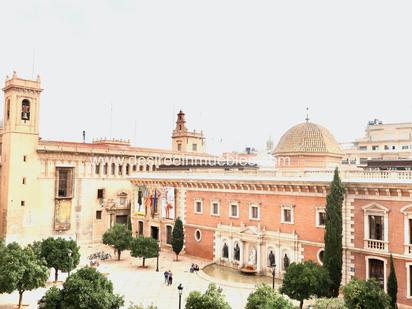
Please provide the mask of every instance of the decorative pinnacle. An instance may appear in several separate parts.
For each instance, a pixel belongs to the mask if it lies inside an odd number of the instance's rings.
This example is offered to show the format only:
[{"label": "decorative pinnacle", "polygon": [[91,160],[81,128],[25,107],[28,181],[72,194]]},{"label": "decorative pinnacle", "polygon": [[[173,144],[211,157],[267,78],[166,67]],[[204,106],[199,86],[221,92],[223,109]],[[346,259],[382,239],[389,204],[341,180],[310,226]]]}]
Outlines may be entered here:
[{"label": "decorative pinnacle", "polygon": [[309,117],[309,107],[306,107],[306,119],[305,117],[306,122],[309,122],[310,118]]}]

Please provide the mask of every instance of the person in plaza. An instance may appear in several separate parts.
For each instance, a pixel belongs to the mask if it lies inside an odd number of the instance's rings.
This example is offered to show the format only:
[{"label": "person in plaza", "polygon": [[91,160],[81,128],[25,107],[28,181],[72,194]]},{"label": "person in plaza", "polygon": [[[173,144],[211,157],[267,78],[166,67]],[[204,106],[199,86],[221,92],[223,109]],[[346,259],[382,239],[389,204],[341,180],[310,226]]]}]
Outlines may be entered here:
[{"label": "person in plaza", "polygon": [[172,285],[173,280],[173,276],[171,271],[169,269],[168,284],[168,285]]},{"label": "person in plaza", "polygon": [[169,276],[169,272],[166,270],[164,273],[165,284],[168,285]]}]

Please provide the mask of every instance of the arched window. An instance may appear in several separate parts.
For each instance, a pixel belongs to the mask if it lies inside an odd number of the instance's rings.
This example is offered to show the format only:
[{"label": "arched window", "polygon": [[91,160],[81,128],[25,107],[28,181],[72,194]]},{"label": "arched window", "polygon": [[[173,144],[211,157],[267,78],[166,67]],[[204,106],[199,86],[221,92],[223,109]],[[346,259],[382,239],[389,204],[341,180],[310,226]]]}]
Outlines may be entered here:
[{"label": "arched window", "polygon": [[224,243],[222,251],[222,254],[223,258],[227,258],[229,257],[228,246],[226,243]]},{"label": "arched window", "polygon": [[30,120],[30,104],[29,100],[25,99],[22,102],[22,106],[21,119],[26,121]]},{"label": "arched window", "polygon": [[240,261],[240,248],[238,243],[236,243],[234,249],[233,248],[234,252],[234,260],[236,261]]}]

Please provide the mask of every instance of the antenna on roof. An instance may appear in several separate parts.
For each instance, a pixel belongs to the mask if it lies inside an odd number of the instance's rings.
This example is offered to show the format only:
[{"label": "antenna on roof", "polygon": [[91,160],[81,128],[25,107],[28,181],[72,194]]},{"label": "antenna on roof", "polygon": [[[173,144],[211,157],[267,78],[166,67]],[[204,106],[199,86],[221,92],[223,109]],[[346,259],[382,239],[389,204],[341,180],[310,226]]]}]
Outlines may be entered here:
[{"label": "antenna on roof", "polygon": [[305,117],[306,122],[309,122],[310,118],[309,117],[309,107],[306,107],[306,119]]},{"label": "antenna on roof", "polygon": [[84,130],[82,131],[83,139],[83,143],[85,143],[86,139],[86,131]]}]

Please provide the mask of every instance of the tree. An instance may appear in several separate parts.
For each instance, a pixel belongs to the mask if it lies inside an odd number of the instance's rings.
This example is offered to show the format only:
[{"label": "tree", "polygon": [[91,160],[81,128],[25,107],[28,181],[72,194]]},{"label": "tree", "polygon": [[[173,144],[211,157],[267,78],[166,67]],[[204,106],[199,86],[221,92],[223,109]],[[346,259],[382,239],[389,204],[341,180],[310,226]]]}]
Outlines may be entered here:
[{"label": "tree", "polygon": [[291,298],[300,301],[300,308],[303,308],[303,304],[304,300],[316,296],[321,297],[327,294],[330,283],[329,275],[326,269],[323,268],[311,261],[305,261],[307,262],[296,264],[298,263],[291,263],[287,269],[283,280],[283,284],[280,290],[281,293],[287,295]]},{"label": "tree", "polygon": [[363,280],[353,279],[343,288],[343,292],[346,305],[350,308],[361,309],[367,309],[371,308],[378,309],[390,309],[390,298],[383,290],[375,279],[371,279],[367,281]]},{"label": "tree", "polygon": [[108,230],[103,234],[103,243],[107,245],[113,246],[116,250],[118,255],[118,260],[120,260],[121,254],[121,252],[130,248],[130,244],[132,240],[132,231],[128,230],[126,226],[122,224],[115,224]]},{"label": "tree", "polygon": [[60,290],[56,286],[52,286],[46,293],[39,301],[38,304],[38,308],[41,309],[62,309],[61,305],[62,301],[62,296]]},{"label": "tree", "polygon": [[343,299],[337,298],[318,298],[313,305],[313,309],[349,309],[345,304]]},{"label": "tree", "polygon": [[[53,268],[55,271],[55,282],[59,281],[58,280],[58,273],[60,269],[63,272],[69,272],[77,267],[80,261],[80,249],[75,240],[66,240],[60,237],[56,239],[51,237],[46,239],[41,242],[40,251],[40,255],[46,260],[48,268]],[[33,246],[35,249],[38,245],[34,244]]]},{"label": "tree", "polygon": [[174,227],[172,233],[172,238],[171,242],[173,250],[176,255],[176,260],[178,260],[178,257],[180,253],[183,248],[184,241],[184,237],[183,224],[179,217],[175,220],[175,222]]},{"label": "tree", "polygon": [[292,309],[296,308],[292,303],[274,290],[269,286],[265,284],[262,284],[257,286],[256,290],[254,291],[248,296],[246,308],[244,309],[266,309],[273,308]]},{"label": "tree", "polygon": [[391,253],[390,258],[390,271],[387,284],[387,290],[388,294],[391,298],[391,308],[396,309],[397,307],[397,294],[398,292],[397,279],[394,264],[393,257]]},{"label": "tree", "polygon": [[131,255],[134,257],[143,259],[142,266],[143,267],[145,267],[145,259],[148,258],[152,258],[157,257],[159,251],[159,247],[157,242],[154,238],[150,237],[145,237],[141,236],[133,239],[131,245]]},{"label": "tree", "polygon": [[331,184],[329,193],[327,197],[326,212],[326,219],[324,240],[325,245],[323,261],[323,265],[328,271],[331,279],[330,292],[330,296],[337,297],[339,294],[339,290],[342,278],[342,239],[343,235],[342,226],[342,209],[345,189],[340,179],[338,167],[336,168],[334,174],[334,178]]},{"label": "tree", "polygon": [[11,293],[16,290],[19,292],[19,299],[18,306],[20,309],[22,305],[23,293],[41,287],[45,286],[49,275],[49,271],[44,260],[38,258],[30,247],[23,248],[16,243],[12,243],[4,248],[0,258],[0,293]]},{"label": "tree", "polygon": [[185,309],[231,309],[230,305],[226,301],[222,293],[222,289],[217,287],[215,284],[209,284],[208,288],[204,294],[202,294],[198,291],[194,291],[190,293],[186,301]]},{"label": "tree", "polygon": [[62,308],[67,309],[87,309],[91,308],[98,309],[119,309],[124,303],[123,297],[113,293],[113,285],[106,277],[91,267],[84,267],[73,274],[67,279],[63,285],[63,289],[62,290],[50,288],[39,302],[39,308],[44,309],[58,309]]}]

